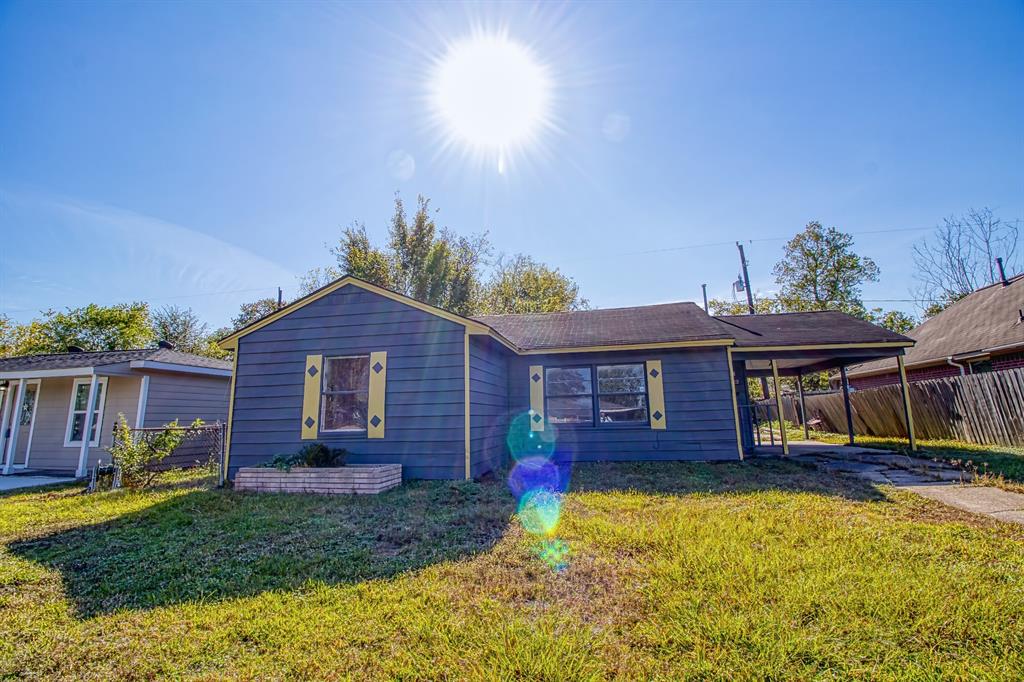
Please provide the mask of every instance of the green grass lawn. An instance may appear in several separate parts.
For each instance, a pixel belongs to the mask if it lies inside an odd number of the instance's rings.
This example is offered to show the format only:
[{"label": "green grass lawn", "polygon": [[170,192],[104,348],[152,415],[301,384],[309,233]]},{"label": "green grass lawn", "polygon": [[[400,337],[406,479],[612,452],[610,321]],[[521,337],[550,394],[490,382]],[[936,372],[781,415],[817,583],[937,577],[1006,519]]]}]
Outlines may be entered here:
[{"label": "green grass lawn", "polygon": [[671,463],[584,465],[576,468],[556,535],[570,547],[567,568],[556,572],[538,557],[538,544],[517,523],[513,501],[501,480],[478,483],[414,482],[377,497],[272,496],[214,490],[205,481],[178,476],[154,491],[84,494],[76,487],[0,495],[0,678],[175,678],[634,679],[697,677],[764,678],[1014,678],[1024,669],[1024,533],[1020,528],[959,512],[908,494],[785,461],[758,460],[714,465]]},{"label": "green grass lawn", "polygon": [[[944,440],[918,440],[919,449],[916,456],[948,462],[972,470],[977,469],[978,473],[991,475],[983,478],[981,482],[987,482],[1018,491],[1024,491],[1024,448],[990,445],[978,445],[960,441]],[[862,436],[858,435],[855,440],[858,445],[891,450],[911,454],[905,438]],[[830,443],[843,444],[848,442],[847,434],[824,433],[811,431],[812,439]],[[787,428],[787,436],[792,439],[803,439],[803,428]]]}]

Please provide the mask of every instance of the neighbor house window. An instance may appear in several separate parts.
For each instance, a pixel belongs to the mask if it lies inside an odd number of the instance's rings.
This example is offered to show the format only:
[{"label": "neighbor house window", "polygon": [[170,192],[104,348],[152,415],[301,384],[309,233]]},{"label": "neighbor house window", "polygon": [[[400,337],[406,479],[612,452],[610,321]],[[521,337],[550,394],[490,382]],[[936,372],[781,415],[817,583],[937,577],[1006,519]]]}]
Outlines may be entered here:
[{"label": "neighbor house window", "polygon": [[597,365],[598,403],[599,421],[604,424],[648,422],[645,370],[643,364]]},{"label": "neighbor house window", "polygon": [[[83,438],[91,379],[74,379],[65,442],[65,446],[81,446]],[[99,443],[105,397],[107,380],[104,376],[98,380],[93,405],[93,416],[89,434],[90,446],[98,447]]]},{"label": "neighbor house window", "polygon": [[545,368],[545,390],[547,417],[550,424],[593,424],[593,402],[592,367]]},{"label": "neighbor house window", "polygon": [[321,431],[365,431],[367,427],[369,372],[369,356],[325,358],[321,406],[322,404]]}]

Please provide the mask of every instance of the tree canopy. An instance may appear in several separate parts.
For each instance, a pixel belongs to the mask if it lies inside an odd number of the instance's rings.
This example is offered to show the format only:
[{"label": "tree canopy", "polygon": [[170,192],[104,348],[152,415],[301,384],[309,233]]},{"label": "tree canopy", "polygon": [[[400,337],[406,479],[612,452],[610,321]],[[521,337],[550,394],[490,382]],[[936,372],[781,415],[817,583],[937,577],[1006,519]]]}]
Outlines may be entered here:
[{"label": "tree canopy", "polygon": [[410,219],[401,196],[395,196],[393,213],[388,225],[388,240],[386,246],[378,247],[371,242],[364,224],[357,222],[343,230],[338,243],[330,249],[337,264],[311,269],[299,280],[302,293],[314,291],[346,273],[458,314],[467,315],[486,312],[548,311],[577,309],[588,304],[580,297],[577,284],[559,271],[522,254],[498,258],[486,277],[493,248],[485,232],[467,237],[436,225],[436,210],[431,209],[429,199],[419,195],[415,211]]},{"label": "tree canopy", "polygon": [[13,323],[9,318],[3,318],[0,346],[6,356],[66,352],[69,347],[76,346],[88,351],[99,351],[146,347],[153,339],[153,332],[150,325],[148,304],[139,302],[103,306],[92,304],[78,308],[69,308],[62,311],[48,310],[43,313],[41,318],[22,324]]}]

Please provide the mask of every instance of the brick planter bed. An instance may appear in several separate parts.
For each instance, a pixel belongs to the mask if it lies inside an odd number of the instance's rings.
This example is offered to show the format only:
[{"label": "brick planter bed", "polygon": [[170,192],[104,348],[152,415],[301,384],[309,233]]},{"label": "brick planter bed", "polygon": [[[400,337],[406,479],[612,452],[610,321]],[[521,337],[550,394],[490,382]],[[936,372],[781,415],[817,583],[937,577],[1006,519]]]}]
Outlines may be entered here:
[{"label": "brick planter bed", "polygon": [[293,468],[289,471],[263,467],[247,467],[239,469],[234,480],[234,489],[242,491],[285,493],[346,494],[377,494],[401,485],[401,464],[383,464],[379,465],[349,465],[333,468]]}]

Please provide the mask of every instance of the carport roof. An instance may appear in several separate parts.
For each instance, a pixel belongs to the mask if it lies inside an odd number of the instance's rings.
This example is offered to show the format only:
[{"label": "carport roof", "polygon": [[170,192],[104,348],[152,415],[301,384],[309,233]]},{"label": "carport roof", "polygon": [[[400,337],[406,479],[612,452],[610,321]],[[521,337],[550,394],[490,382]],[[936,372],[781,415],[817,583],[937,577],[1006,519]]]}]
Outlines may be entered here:
[{"label": "carport roof", "polygon": [[747,347],[774,346],[814,346],[844,344],[876,344],[913,343],[912,339],[839,311],[813,311],[809,312],[778,313],[750,315],[726,315],[714,317],[735,337],[737,350]]}]

